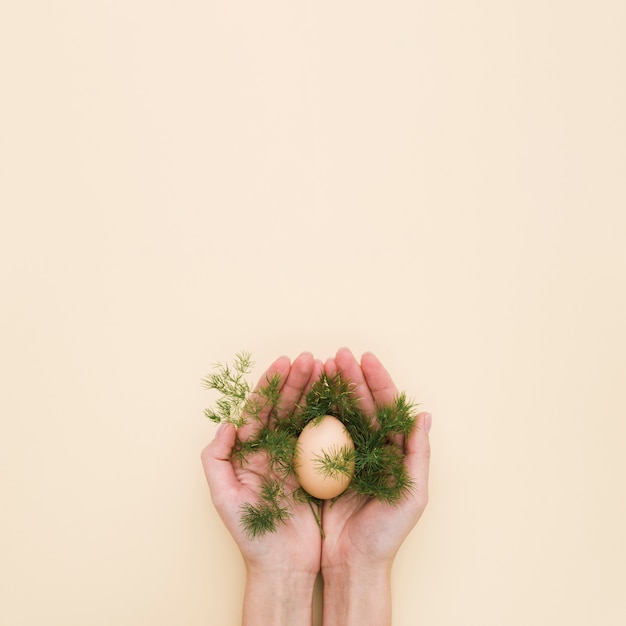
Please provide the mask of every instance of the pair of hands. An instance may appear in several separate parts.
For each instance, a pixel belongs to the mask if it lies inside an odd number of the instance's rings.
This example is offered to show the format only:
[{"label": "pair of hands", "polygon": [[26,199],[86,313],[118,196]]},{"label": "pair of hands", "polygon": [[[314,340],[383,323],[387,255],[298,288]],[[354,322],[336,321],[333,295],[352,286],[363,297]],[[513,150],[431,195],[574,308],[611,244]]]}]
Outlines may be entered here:
[{"label": "pair of hands", "polygon": [[[257,500],[262,478],[267,472],[267,462],[263,454],[250,458],[244,467],[230,461],[230,454],[238,436],[243,441],[252,436],[257,425],[250,423],[237,430],[230,424],[221,424],[215,439],[202,452],[202,461],[215,507],[238,545],[244,558],[249,578],[260,577],[266,581],[288,579],[292,585],[299,579],[314,580],[321,568],[326,585],[336,577],[344,581],[371,572],[388,580],[394,557],[401,544],[420,517],[427,503],[428,470],[430,451],[428,436],[431,418],[428,413],[420,413],[412,434],[395,442],[404,450],[406,467],[415,484],[410,496],[392,506],[348,492],[335,502],[325,501],[321,513],[324,540],[308,503],[292,504],[292,515],[285,524],[279,524],[276,531],[254,539],[247,537],[240,524],[241,505]],[[324,363],[309,353],[303,353],[292,362],[286,357],[280,357],[270,366],[259,384],[278,374],[282,383],[280,403],[276,408],[279,415],[294,410],[323,371],[330,375],[337,373],[354,384],[361,410],[366,414],[375,416],[375,407],[391,403],[399,392],[379,359],[369,352],[363,355],[360,364],[348,349],[344,348]],[[294,490],[299,486],[293,476],[287,486]],[[261,418],[267,419],[268,410]]]}]

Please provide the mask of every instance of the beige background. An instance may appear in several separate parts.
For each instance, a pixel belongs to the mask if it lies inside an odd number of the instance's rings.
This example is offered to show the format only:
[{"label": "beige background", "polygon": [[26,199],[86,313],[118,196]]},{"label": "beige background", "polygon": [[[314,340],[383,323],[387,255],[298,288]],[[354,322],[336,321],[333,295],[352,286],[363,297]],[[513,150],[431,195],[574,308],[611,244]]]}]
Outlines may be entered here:
[{"label": "beige background", "polygon": [[615,1],[264,2],[109,0],[5,1],[0,4],[0,196],[1,398],[0,623],[10,626],[237,625],[244,577],[239,553],[211,506],[198,455],[215,431],[201,413],[213,398],[199,384],[211,365],[247,348],[262,370],[275,356],[309,350],[324,359],[342,345],[378,353],[401,387],[433,413],[432,503],[404,546],[394,568],[394,626],[624,625],[626,562],[625,520],[626,234],[626,3]]}]

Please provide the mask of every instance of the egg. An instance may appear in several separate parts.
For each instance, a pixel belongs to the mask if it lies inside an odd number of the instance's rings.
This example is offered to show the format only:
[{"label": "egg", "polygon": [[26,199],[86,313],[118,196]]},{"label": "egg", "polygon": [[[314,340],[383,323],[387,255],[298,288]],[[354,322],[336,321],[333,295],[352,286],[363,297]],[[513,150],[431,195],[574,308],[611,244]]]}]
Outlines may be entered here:
[{"label": "egg", "polygon": [[[354,443],[342,422],[333,416],[327,415],[321,418],[310,421],[303,429],[298,438],[294,467],[295,472],[302,488],[315,498],[322,499],[331,499],[341,494],[348,486],[354,473],[354,461],[353,457]],[[337,461],[337,465],[340,469],[329,467],[333,460]],[[323,459],[332,460],[324,467]]]}]

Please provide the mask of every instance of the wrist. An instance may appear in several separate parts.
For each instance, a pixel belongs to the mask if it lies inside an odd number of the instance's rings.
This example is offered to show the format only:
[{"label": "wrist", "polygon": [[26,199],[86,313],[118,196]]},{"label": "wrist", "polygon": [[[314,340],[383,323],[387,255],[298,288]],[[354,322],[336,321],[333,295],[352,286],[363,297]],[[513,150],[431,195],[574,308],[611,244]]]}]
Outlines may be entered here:
[{"label": "wrist", "polygon": [[385,626],[391,624],[391,562],[367,565],[368,566],[345,563],[322,567],[324,611],[324,626],[332,626],[339,624],[346,626]]},{"label": "wrist", "polygon": [[361,590],[378,589],[382,586],[386,588],[390,584],[391,576],[391,563],[382,563],[375,565],[371,564],[369,565],[344,563],[342,564],[323,566],[321,571],[325,589],[332,590],[342,590],[342,593],[357,593]]},{"label": "wrist", "polygon": [[310,626],[312,617],[312,603],[316,574],[311,572],[278,566],[269,568],[251,567],[246,563],[247,574],[243,608],[243,626],[266,626],[270,624],[277,626]]},{"label": "wrist", "polygon": [[305,589],[314,585],[318,572],[311,571],[280,564],[259,566],[246,563],[246,570],[247,580],[259,584],[263,583],[274,586],[282,585],[286,583],[298,589]]}]

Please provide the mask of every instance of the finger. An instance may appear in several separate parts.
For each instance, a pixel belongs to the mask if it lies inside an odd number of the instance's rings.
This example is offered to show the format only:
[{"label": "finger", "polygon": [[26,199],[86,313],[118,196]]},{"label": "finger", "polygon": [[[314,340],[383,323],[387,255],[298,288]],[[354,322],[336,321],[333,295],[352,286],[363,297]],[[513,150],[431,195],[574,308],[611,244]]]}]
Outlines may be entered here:
[{"label": "finger", "polygon": [[264,399],[257,391],[262,387],[267,386],[270,380],[277,374],[280,378],[279,389],[282,389],[290,373],[291,366],[290,359],[285,356],[281,356],[272,363],[264,374],[259,380],[250,397],[251,402],[257,400],[262,403],[262,407],[258,414],[258,419],[253,419],[248,415],[246,424],[238,429],[238,436],[241,441],[246,441],[254,436],[262,426],[267,424],[269,414],[273,407],[264,403]]},{"label": "finger", "polygon": [[227,502],[235,502],[242,486],[237,479],[229,456],[236,441],[236,429],[233,424],[223,423],[219,427],[214,440],[202,451],[201,458],[205,474],[215,506],[219,511]]},{"label": "finger", "polygon": [[298,404],[299,406],[303,406],[305,402],[307,396],[313,384],[319,380],[324,370],[324,366],[323,362],[319,359],[315,359],[313,365],[312,371],[308,381],[304,389]]},{"label": "finger", "polygon": [[336,354],[335,361],[338,371],[344,380],[348,381],[354,385],[354,395],[357,400],[359,408],[367,415],[374,415],[376,406],[372,395],[367,384],[361,367],[351,352],[348,348],[342,348]]},{"label": "finger", "polygon": [[[387,370],[376,356],[372,352],[367,352],[362,355],[361,362],[361,367],[366,382],[374,400],[376,407],[391,405],[398,395],[398,390]],[[395,434],[391,439],[401,450],[404,446],[404,436],[401,434]]]},{"label": "finger", "polygon": [[337,374],[337,366],[334,358],[331,357],[326,360],[324,364],[324,371],[327,376],[331,377]]},{"label": "finger", "polygon": [[277,407],[277,415],[279,418],[287,415],[294,411],[302,396],[311,376],[314,365],[314,360],[313,355],[309,352],[303,352],[294,361],[291,366],[289,373],[281,390],[281,395]]},{"label": "finger", "polygon": [[371,393],[376,406],[385,406],[393,403],[398,394],[398,390],[388,372],[377,357],[372,352],[365,352],[361,359],[361,367],[365,381]]},{"label": "finger", "polygon": [[420,500],[424,507],[428,500],[428,481],[429,475],[430,453],[429,431],[432,417],[429,413],[422,412],[417,415],[416,425],[414,429],[406,439],[405,446],[405,461],[407,470],[414,483],[415,493],[416,497]]}]

